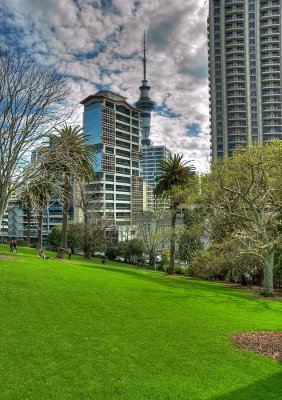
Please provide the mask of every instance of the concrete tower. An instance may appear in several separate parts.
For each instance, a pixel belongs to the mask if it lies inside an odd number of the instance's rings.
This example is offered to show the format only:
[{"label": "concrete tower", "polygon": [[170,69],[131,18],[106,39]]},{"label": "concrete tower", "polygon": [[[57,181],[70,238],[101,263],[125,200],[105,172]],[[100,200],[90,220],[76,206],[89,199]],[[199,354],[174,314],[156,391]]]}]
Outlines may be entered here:
[{"label": "concrete tower", "polygon": [[140,115],[141,119],[141,132],[142,138],[141,143],[143,147],[145,145],[150,146],[150,138],[149,140],[151,121],[151,113],[155,107],[156,103],[150,99],[149,93],[151,88],[148,84],[148,81],[146,77],[146,64],[147,60],[146,55],[146,40],[145,33],[144,31],[143,64],[143,76],[142,85],[139,87],[140,91],[140,96],[139,100],[135,103],[135,107],[142,111]]},{"label": "concrete tower", "polygon": [[282,27],[281,22],[282,0],[209,0],[209,9],[208,31],[209,39],[209,72],[210,94],[210,116],[212,157],[214,161],[223,157],[231,155],[233,150],[242,145],[257,142],[261,144],[274,139],[282,139],[281,89],[282,85],[281,66],[281,53]]}]

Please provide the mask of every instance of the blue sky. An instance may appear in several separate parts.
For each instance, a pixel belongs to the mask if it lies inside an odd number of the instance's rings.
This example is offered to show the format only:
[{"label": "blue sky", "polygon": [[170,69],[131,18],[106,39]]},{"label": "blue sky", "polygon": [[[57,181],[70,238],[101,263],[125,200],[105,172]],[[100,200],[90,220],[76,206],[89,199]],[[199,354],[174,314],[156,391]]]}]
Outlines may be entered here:
[{"label": "blue sky", "polygon": [[[129,102],[134,103],[139,97],[139,88],[142,78],[142,42],[143,30],[147,31],[148,53],[148,77],[151,88],[151,98],[159,104],[152,118],[152,139],[155,144],[166,144],[172,151],[184,154],[186,159],[195,161],[198,169],[204,170],[207,166],[207,160],[209,152],[208,109],[207,42],[206,23],[208,7],[206,0],[175,0],[171,2],[163,0],[1,0],[0,12],[3,19],[0,25],[0,41],[10,46],[16,47],[33,56],[43,65],[60,65],[62,71],[71,77],[72,87],[71,101],[76,105],[84,98],[102,88],[108,88],[127,97]],[[82,107],[78,106],[79,122],[81,122]]]}]

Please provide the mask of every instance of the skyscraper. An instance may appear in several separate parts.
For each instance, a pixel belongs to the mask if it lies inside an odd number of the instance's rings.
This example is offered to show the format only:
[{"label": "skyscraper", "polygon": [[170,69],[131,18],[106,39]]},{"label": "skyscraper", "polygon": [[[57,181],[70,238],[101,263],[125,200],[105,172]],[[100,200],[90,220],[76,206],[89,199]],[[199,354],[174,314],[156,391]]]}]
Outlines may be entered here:
[{"label": "skyscraper", "polygon": [[161,171],[161,167],[160,162],[168,158],[168,155],[171,154],[170,150],[165,146],[155,146],[150,139],[151,117],[152,112],[156,106],[156,103],[150,99],[149,92],[151,88],[148,84],[147,75],[146,77],[147,69],[146,46],[145,33],[144,31],[143,54],[143,77],[142,84],[139,88],[140,90],[140,98],[134,105],[140,110],[141,124],[140,122],[142,139],[141,140],[141,152],[142,156],[141,161],[141,173],[142,177],[146,183],[146,189],[147,193],[146,200],[147,205],[146,206],[147,209],[152,209],[155,203],[154,201],[153,190],[156,185],[156,177],[160,175]]},{"label": "skyscraper", "polygon": [[209,0],[208,32],[209,54],[210,122],[212,159],[216,160],[231,154],[240,145],[255,142],[262,144],[274,139],[282,139],[281,88],[281,15],[282,1],[276,0]]},{"label": "skyscraper", "polygon": [[123,96],[119,95],[108,90],[105,90],[89,96],[80,102],[84,105],[83,123],[84,132],[90,136],[90,140],[96,146],[96,177],[95,181],[88,185],[87,190],[95,195],[93,198],[93,208],[106,223],[107,227],[115,227],[119,226],[130,225],[133,212],[143,212],[143,181],[140,175],[140,160],[141,156],[140,149],[140,111],[130,105]]}]

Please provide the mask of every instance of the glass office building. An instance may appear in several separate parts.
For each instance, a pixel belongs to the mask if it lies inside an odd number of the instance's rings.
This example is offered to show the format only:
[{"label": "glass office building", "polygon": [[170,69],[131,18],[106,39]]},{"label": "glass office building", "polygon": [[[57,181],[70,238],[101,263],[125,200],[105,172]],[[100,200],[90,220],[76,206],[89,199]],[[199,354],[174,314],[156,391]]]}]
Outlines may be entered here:
[{"label": "glass office building", "polygon": [[107,90],[98,92],[94,95],[89,96],[80,103],[84,105],[83,124],[85,133],[90,136],[91,142],[95,145],[96,151],[96,180],[87,185],[87,191],[94,194],[92,202],[93,210],[106,222],[107,226],[130,225],[134,212],[143,212],[143,181],[140,175],[140,161],[141,157],[140,148],[140,111],[127,103],[126,98]]},{"label": "glass office building", "polygon": [[282,139],[281,86],[281,14],[282,1],[276,0],[209,0],[208,32],[209,52],[210,125],[211,133],[211,147],[212,159],[216,160],[232,154],[232,151],[242,145],[257,142],[261,144],[274,139]]}]

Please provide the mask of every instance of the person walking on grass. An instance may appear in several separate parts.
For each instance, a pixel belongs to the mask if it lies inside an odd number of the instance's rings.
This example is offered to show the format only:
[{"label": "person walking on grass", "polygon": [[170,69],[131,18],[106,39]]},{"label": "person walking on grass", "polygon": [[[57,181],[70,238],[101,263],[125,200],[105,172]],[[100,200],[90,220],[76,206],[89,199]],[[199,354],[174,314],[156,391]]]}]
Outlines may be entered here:
[{"label": "person walking on grass", "polygon": [[10,250],[10,252],[13,252],[13,242],[11,239],[9,242]]},{"label": "person walking on grass", "polygon": [[16,253],[17,253],[17,243],[15,239],[13,242],[13,252]]}]

